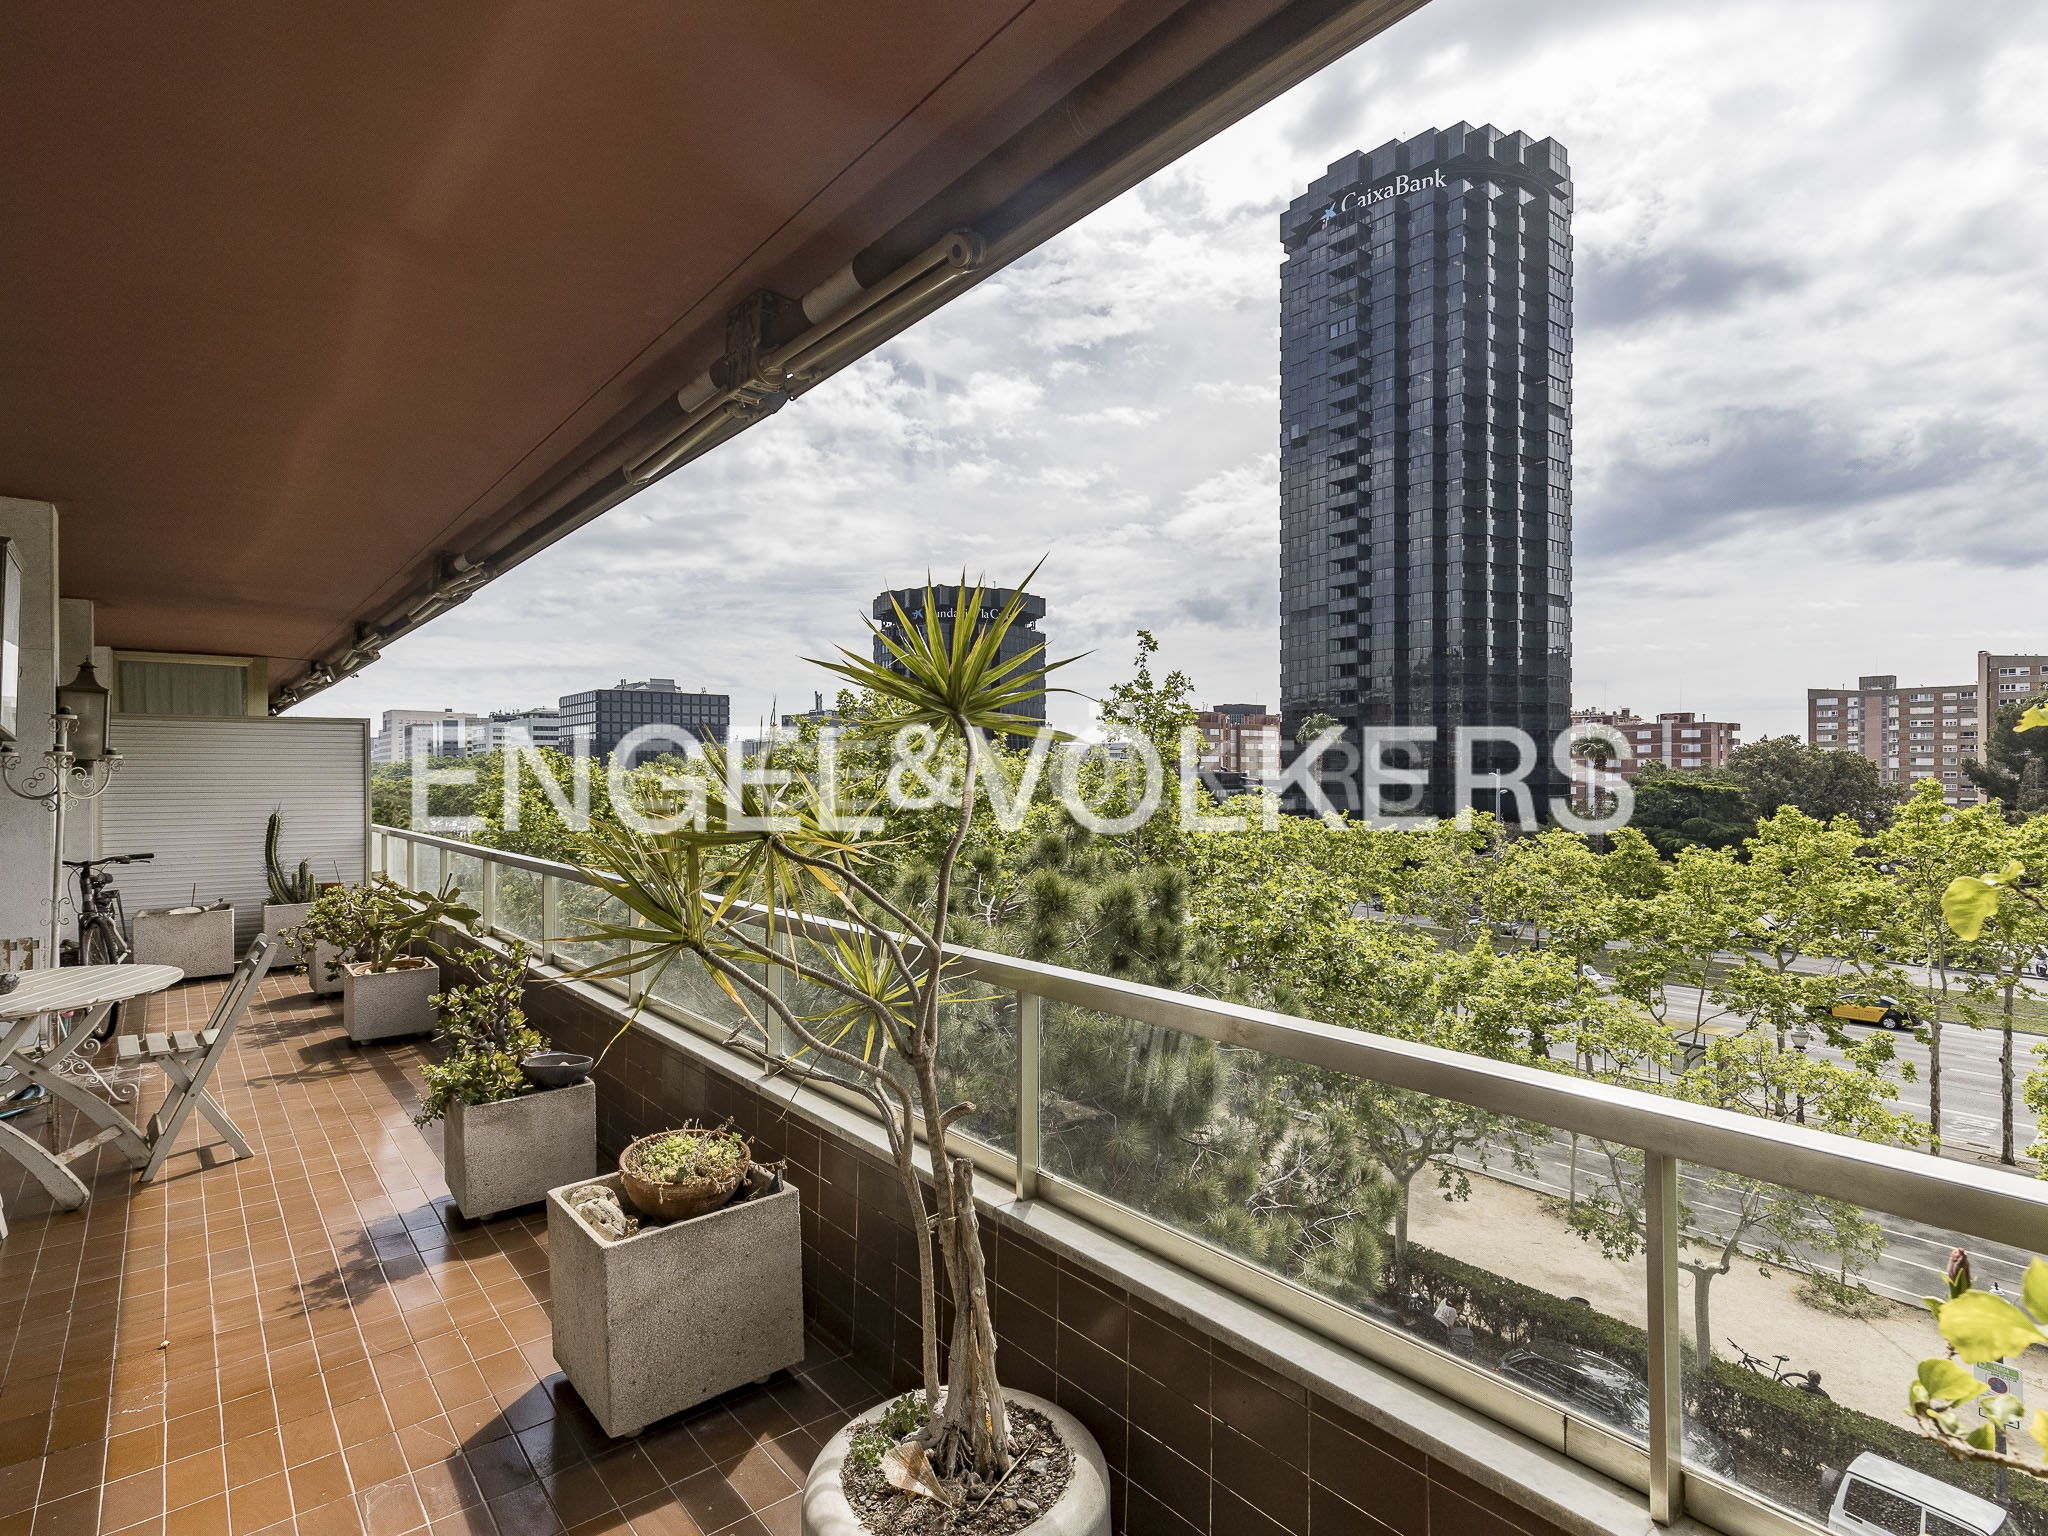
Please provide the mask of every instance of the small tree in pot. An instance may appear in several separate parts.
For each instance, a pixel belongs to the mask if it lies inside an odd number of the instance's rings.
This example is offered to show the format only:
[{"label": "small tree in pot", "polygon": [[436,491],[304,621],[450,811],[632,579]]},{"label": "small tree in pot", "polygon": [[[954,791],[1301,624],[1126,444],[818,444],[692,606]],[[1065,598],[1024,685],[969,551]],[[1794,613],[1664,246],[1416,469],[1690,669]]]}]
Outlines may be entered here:
[{"label": "small tree in pot", "polygon": [[450,930],[464,932],[480,913],[462,901],[452,879],[433,893],[410,890],[383,875],[365,883],[328,890],[314,901],[302,923],[282,934],[285,941],[311,955],[317,943],[329,948],[328,976],[341,980],[345,1031],[358,1042],[429,1030],[434,1023],[430,999],[438,986],[437,960],[447,957],[441,935]]},{"label": "small tree in pot", "polygon": [[[796,772],[771,787],[707,750],[691,783],[691,813],[650,834],[607,829],[593,833],[590,878],[628,909],[635,920],[595,930],[622,950],[586,974],[617,976],[686,964],[704,966],[744,1017],[732,1043],[795,1072],[832,1062],[872,1101],[886,1130],[893,1167],[916,1230],[934,1232],[937,1244],[917,1243],[922,1331],[922,1422],[915,1434],[926,1464],[950,1497],[972,1480],[992,1485],[1010,1469],[1012,1447],[995,1346],[969,1159],[945,1155],[945,1132],[974,1106],[948,1100],[940,1085],[942,1005],[952,994],[944,950],[955,869],[971,831],[990,737],[1049,734],[1024,708],[1046,692],[1042,646],[1005,659],[1002,644],[1021,614],[1021,594],[985,618],[979,587],[942,617],[936,592],[927,586],[920,614],[896,611],[898,639],[875,630],[889,661],[875,662],[849,650],[822,666],[892,705],[892,728],[928,733],[935,764],[958,769],[958,807],[926,901],[899,903],[866,874],[873,856],[822,787]],[[826,1012],[798,1012],[765,975],[776,968],[834,999]],[[943,1377],[940,1364],[938,1272],[942,1266],[955,1319]],[[931,1204],[919,1173],[919,1132],[926,1135]],[[810,921],[806,945],[788,943],[789,930]]]},{"label": "small tree in pot", "polygon": [[462,1213],[473,1219],[541,1201],[549,1189],[591,1176],[596,1166],[596,1087],[579,1071],[549,1090],[530,1064],[546,1043],[528,1022],[522,1003],[529,971],[523,956],[477,948],[458,957],[471,978],[429,999],[439,1015],[437,1038],[447,1049],[441,1061],[421,1068],[426,1091],[415,1122],[424,1125],[446,1117],[442,1156],[450,1191]]}]

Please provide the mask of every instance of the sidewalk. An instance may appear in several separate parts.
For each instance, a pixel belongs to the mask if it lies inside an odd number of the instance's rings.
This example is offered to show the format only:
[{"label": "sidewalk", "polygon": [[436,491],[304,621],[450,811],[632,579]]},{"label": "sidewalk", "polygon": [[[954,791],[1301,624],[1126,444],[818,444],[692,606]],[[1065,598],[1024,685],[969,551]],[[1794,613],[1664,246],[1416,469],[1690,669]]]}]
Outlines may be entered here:
[{"label": "sidewalk", "polygon": [[[1709,1319],[1716,1354],[1734,1360],[1731,1337],[1751,1354],[1767,1360],[1782,1352],[1796,1370],[1818,1369],[1825,1389],[1838,1401],[1903,1425],[1910,1422],[1904,1408],[1907,1387],[1920,1360],[1944,1351],[1940,1337],[1926,1309],[1886,1301],[1884,1314],[1869,1321],[1843,1318],[1819,1311],[1798,1299],[1799,1276],[1773,1268],[1767,1277],[1756,1260],[1738,1258],[1729,1272],[1711,1281]],[[1645,1323],[1645,1273],[1641,1257],[1627,1264],[1604,1259],[1597,1246],[1578,1237],[1544,1209],[1539,1194],[1475,1172],[1469,1202],[1446,1202],[1420,1179],[1410,1216],[1411,1241],[1560,1297],[1582,1296],[1599,1311],[1641,1326]],[[1680,1323],[1692,1337],[1693,1278],[1680,1274]],[[2038,1401],[2048,1385],[2029,1361],[2029,1400]]]}]

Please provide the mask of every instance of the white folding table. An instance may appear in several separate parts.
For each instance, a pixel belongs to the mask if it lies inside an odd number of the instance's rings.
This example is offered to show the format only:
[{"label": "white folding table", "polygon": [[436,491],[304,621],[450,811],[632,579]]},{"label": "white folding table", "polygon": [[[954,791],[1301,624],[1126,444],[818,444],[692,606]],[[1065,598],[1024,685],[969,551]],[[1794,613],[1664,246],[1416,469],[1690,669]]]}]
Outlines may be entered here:
[{"label": "white folding table", "polygon": [[[0,997],[0,1095],[31,1083],[74,1108],[100,1128],[97,1134],[60,1152],[53,1152],[0,1118],[0,1150],[25,1166],[63,1209],[74,1209],[85,1201],[88,1190],[69,1165],[98,1145],[113,1141],[136,1167],[146,1164],[151,1149],[142,1131],[115,1107],[60,1069],[92,1036],[114,1004],[168,989],[184,977],[174,966],[125,964],[63,967],[24,972],[16,989]],[[65,1013],[76,1013],[69,1028],[47,1048],[37,1048],[49,1019]],[[5,1236],[4,1216],[0,1216],[0,1236]]]}]

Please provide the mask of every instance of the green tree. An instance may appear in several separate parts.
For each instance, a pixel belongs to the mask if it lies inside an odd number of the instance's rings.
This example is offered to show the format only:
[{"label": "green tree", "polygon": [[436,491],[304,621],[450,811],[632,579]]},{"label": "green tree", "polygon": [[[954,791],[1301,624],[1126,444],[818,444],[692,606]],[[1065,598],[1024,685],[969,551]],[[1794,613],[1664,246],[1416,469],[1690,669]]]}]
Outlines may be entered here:
[{"label": "green tree", "polygon": [[1966,759],[1963,765],[1966,775],[1984,792],[2001,803],[2010,816],[2020,817],[2048,810],[2048,731],[2032,735],[2048,714],[2048,694],[2028,700],[2016,700],[2003,704],[1996,713],[1982,759]]},{"label": "green tree", "polygon": [[1858,753],[1809,745],[1788,734],[1747,743],[1730,754],[1722,773],[1742,788],[1751,815],[1760,820],[1789,805],[1821,822],[1845,815],[1864,829],[1875,830],[1899,798],[1895,790],[1881,781],[1876,762]]},{"label": "green tree", "polygon": [[1652,761],[1643,765],[1633,782],[1634,808],[1630,826],[1642,834],[1659,853],[1670,858],[1687,847],[1736,848],[1753,832],[1756,823],[1744,788],[1732,780],[1695,770],[1674,770]]}]

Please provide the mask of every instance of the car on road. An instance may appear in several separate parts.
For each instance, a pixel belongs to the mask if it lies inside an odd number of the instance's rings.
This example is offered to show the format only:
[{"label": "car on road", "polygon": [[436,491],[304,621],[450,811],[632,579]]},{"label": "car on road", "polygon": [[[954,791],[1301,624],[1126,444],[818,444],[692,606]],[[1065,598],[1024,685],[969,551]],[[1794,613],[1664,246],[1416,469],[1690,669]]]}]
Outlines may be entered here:
[{"label": "car on road", "polygon": [[[1646,1442],[1649,1426],[1650,1397],[1646,1381],[1626,1364],[1582,1347],[1542,1341],[1510,1350],[1502,1357],[1498,1369],[1507,1379],[1621,1431],[1630,1438]],[[1725,1478],[1735,1475],[1734,1458],[1726,1443],[1710,1431],[1687,1420],[1682,1429],[1682,1451],[1688,1462]]]},{"label": "car on road", "polygon": [[1909,1005],[1894,997],[1882,996],[1867,1001],[1838,1002],[1829,1009],[1830,1016],[1840,1022],[1909,1031],[1917,1027],[1919,1022]]},{"label": "car on road", "polygon": [[1998,1536],[2007,1529],[2007,1511],[1985,1499],[1872,1452],[1859,1454],[1845,1471],[1823,1480],[1822,1491],[1828,1530],[1843,1536],[1979,1536]]}]

